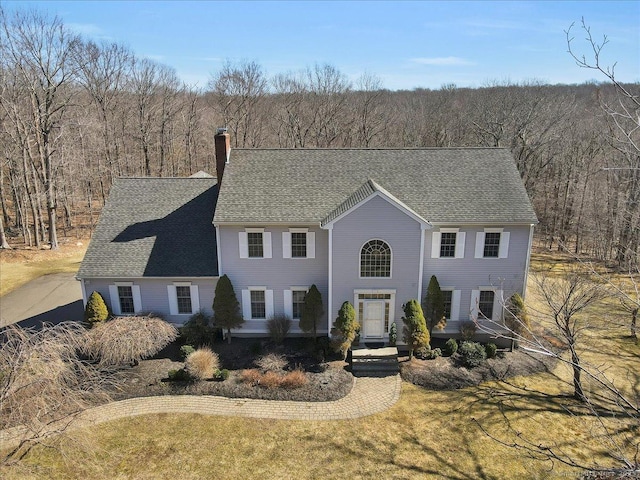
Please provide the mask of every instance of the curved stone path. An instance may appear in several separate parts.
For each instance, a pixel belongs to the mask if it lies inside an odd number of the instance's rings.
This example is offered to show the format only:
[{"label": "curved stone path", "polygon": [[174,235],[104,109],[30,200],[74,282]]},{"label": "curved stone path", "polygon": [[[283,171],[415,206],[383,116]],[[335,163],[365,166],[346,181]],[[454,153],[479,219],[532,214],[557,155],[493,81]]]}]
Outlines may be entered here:
[{"label": "curved stone path", "polygon": [[[401,388],[401,379],[399,374],[385,377],[355,377],[353,389],[344,397],[335,401],[317,402],[281,401],[222,397],[218,396],[196,396],[184,395],[141,397],[118,401],[95,407],[81,412],[72,424],[75,428],[85,427],[122,418],[151,414],[168,413],[181,413],[289,420],[318,420],[322,421],[354,419],[385,411],[398,401]],[[22,430],[18,428],[0,431],[0,449],[9,448],[16,444]]]}]

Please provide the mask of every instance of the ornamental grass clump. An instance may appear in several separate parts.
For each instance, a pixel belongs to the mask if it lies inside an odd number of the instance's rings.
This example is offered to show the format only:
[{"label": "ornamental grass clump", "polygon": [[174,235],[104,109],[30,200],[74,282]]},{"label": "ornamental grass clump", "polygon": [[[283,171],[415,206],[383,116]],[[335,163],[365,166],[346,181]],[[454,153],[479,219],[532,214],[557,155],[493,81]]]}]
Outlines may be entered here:
[{"label": "ornamental grass clump", "polygon": [[282,355],[274,353],[269,353],[271,354],[263,355],[253,362],[257,366],[265,372],[270,371],[276,372],[281,371],[288,365],[286,358]]},{"label": "ornamental grass clump", "polygon": [[198,349],[189,355],[185,361],[185,369],[192,378],[200,380],[209,379],[213,378],[216,372],[219,368],[219,359],[217,354],[207,347],[203,347]]}]

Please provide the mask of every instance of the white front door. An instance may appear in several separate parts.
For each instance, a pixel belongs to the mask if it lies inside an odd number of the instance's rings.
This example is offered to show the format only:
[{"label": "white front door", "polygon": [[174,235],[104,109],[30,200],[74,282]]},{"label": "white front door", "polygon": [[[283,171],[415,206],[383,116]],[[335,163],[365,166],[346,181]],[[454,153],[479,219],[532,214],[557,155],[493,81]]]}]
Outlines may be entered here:
[{"label": "white front door", "polygon": [[385,304],[385,300],[364,300],[362,334],[363,339],[372,338],[382,338],[384,333],[384,326]]}]

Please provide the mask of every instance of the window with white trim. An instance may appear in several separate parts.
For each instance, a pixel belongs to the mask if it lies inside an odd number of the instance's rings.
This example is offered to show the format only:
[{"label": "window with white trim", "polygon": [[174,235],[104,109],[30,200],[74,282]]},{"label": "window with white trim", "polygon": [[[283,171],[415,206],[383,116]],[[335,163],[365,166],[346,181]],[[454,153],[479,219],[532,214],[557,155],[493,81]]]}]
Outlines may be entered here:
[{"label": "window with white trim", "polygon": [[510,232],[506,232],[501,228],[486,228],[481,232],[476,232],[475,258],[507,258],[510,238]]},{"label": "window with white trim", "polygon": [[315,232],[309,232],[307,228],[290,228],[289,231],[282,233],[283,257],[287,259],[292,258],[298,259],[315,258]]},{"label": "window with white trim", "polygon": [[479,314],[484,318],[493,319],[493,312],[495,297],[495,292],[491,290],[481,290],[479,293],[478,306]]},{"label": "window with white trim", "polygon": [[461,232],[459,228],[441,228],[437,231],[432,233],[432,241],[431,258],[464,258],[464,254],[466,234],[465,232]]},{"label": "window with white trim", "polygon": [[273,305],[273,290],[269,290],[264,287],[249,287],[246,289],[242,290],[242,300],[243,316],[245,319],[256,320],[264,320],[270,318],[274,314]]},{"label": "window with white trim", "polygon": [[135,314],[135,309],[132,288],[131,286],[119,286],[117,287],[120,310],[120,314]]},{"label": "window with white trim", "polygon": [[251,306],[251,318],[257,319],[255,318],[261,319],[266,318],[266,305],[265,290],[250,290]]},{"label": "window with white trim", "polygon": [[173,284],[167,285],[167,290],[171,315],[191,315],[197,312],[200,308],[198,286],[194,285],[190,282],[174,282]]},{"label": "window with white trim", "polygon": [[271,232],[264,231],[264,228],[247,228],[243,231],[239,232],[239,257],[245,259],[250,258],[254,259],[265,258],[272,258]]},{"label": "window with white trim", "polygon": [[142,311],[142,305],[139,285],[134,285],[133,282],[116,282],[108,287],[112,310],[115,315],[131,315],[136,313]]},{"label": "window with white trim", "polygon": [[178,314],[191,314],[192,312],[191,291],[190,286],[176,286],[176,293]]},{"label": "window with white trim", "polygon": [[300,319],[302,315],[305,301],[305,297],[307,292],[303,290],[292,290],[292,319]]},{"label": "window with white trim", "polygon": [[391,278],[391,269],[392,253],[388,244],[382,240],[375,239],[369,241],[363,245],[360,255],[360,277],[365,278]]},{"label": "window with white trim", "polygon": [[451,315],[452,301],[453,291],[451,290],[441,290],[443,299],[444,309],[444,317],[447,319],[451,319]]}]

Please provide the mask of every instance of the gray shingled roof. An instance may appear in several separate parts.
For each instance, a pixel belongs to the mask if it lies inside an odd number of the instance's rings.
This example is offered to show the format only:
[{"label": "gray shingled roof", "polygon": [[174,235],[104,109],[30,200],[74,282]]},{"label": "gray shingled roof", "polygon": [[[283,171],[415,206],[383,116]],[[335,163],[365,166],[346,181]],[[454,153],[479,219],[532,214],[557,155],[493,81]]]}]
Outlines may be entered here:
[{"label": "gray shingled roof", "polygon": [[77,276],[81,278],[172,277],[218,276],[218,272],[215,227],[211,223],[216,204],[218,190],[216,178],[120,178],[115,181]]},{"label": "gray shingled roof", "polygon": [[419,215],[432,223],[537,223],[536,217],[510,152],[499,148],[428,148],[416,149],[232,149],[229,162],[225,170],[219,199],[213,223],[319,223],[348,202],[371,179],[381,185],[400,201]]}]

